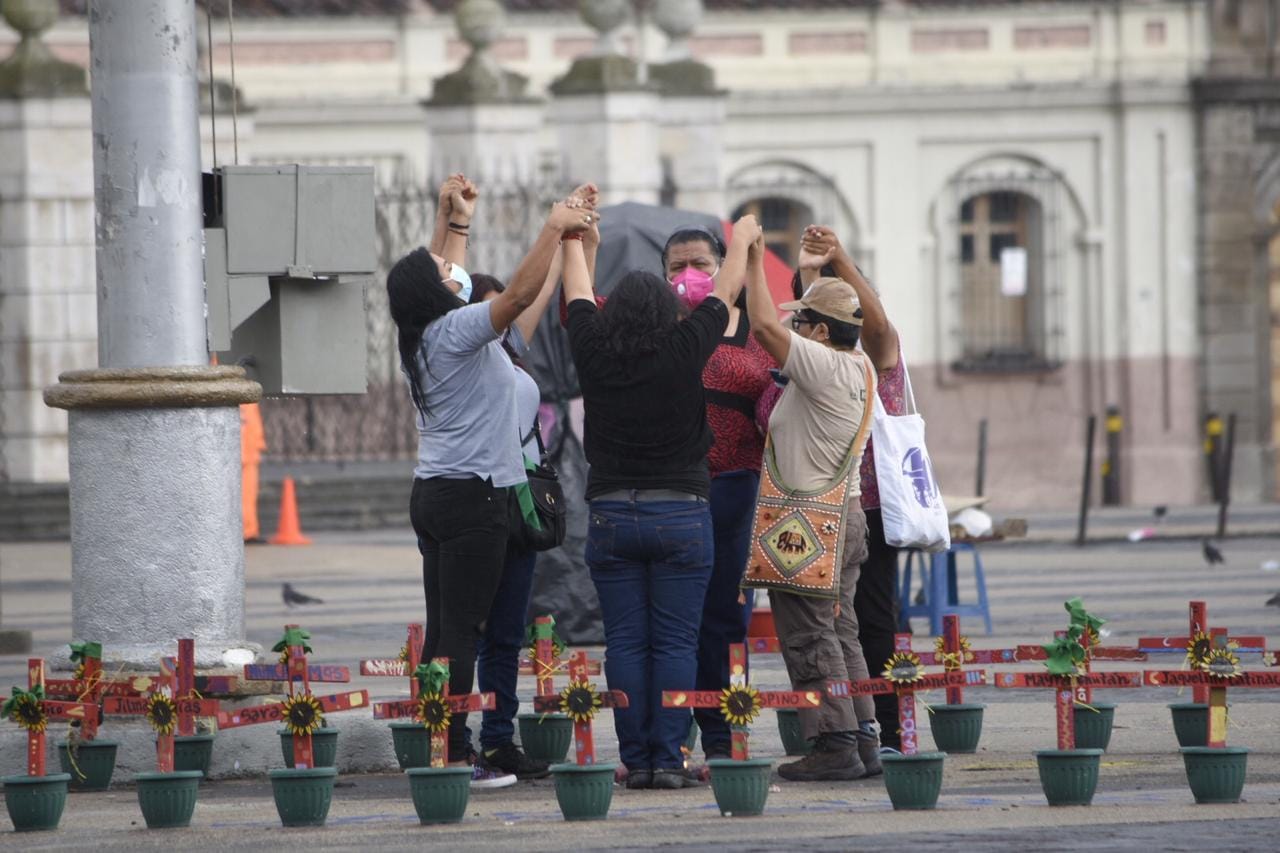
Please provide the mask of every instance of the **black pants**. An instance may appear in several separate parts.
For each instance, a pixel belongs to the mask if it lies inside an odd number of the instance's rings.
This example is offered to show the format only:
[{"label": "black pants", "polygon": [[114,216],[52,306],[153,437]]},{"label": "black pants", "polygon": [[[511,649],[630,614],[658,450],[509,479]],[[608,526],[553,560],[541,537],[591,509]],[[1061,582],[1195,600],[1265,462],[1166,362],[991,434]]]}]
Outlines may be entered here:
[{"label": "black pants", "polygon": [[[867,559],[863,564],[854,599],[854,607],[859,627],[859,638],[871,677],[880,677],[887,660],[892,656],[899,611],[896,589],[898,556],[899,548],[886,544],[881,512],[878,508],[865,511],[869,548]],[[901,747],[896,695],[874,695],[876,718],[881,727],[881,744],[897,749]]]},{"label": "black pants", "polygon": [[[510,489],[494,487],[488,479],[415,479],[409,511],[423,557],[423,579],[427,614],[423,661],[442,656],[450,660],[449,690],[452,695],[470,694],[473,688],[478,644],[484,634],[485,622],[503,572],[508,537]],[[449,760],[463,760],[466,741],[466,714],[453,714],[449,732]]]}]

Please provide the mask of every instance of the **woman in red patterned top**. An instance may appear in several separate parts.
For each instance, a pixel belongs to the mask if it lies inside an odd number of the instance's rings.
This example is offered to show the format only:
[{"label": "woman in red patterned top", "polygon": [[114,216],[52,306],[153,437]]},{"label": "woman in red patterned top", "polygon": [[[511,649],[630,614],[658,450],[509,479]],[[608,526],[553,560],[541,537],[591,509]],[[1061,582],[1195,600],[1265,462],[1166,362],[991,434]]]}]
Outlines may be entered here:
[{"label": "woman in red patterned top", "polygon": [[[863,350],[871,359],[878,373],[877,393],[888,415],[905,415],[904,369],[898,333],[890,322],[874,287],[863,276],[840,243],[833,230],[827,226],[811,225],[803,233],[800,258],[801,278],[813,280],[824,265],[831,265],[831,274],[853,284],[865,317],[860,338]],[[861,463],[861,504],[866,515],[869,549],[867,559],[862,565],[854,602],[859,629],[859,638],[870,672],[878,675],[893,652],[893,638],[897,628],[899,608],[896,591],[898,548],[886,544],[876,477],[872,443],[869,439]],[[874,696],[881,746],[896,750],[901,746],[896,697]]]},{"label": "woman in red patterned top", "polygon": [[[731,308],[725,335],[702,371],[707,403],[707,418],[715,440],[707,458],[711,475],[710,502],[714,539],[714,564],[705,600],[698,647],[697,690],[720,690],[729,686],[728,646],[744,641],[751,604],[739,604],[740,584],[747,558],[764,444],[763,435],[755,423],[756,402],[772,383],[770,369],[778,366],[751,334],[743,298]],[[745,263],[740,270],[731,258],[727,263],[725,245],[718,235],[701,228],[682,228],[670,236],[663,251],[664,273],[679,297],[692,309],[710,292],[711,283],[717,275],[746,276]],[[706,758],[731,757],[731,732],[716,708],[695,710]]]}]

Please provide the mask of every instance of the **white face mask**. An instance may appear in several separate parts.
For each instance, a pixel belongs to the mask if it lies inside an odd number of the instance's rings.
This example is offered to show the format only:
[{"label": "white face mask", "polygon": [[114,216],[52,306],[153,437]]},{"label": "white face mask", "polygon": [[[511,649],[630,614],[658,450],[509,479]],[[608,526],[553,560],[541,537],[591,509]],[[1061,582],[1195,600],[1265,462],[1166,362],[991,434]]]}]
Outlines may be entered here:
[{"label": "white face mask", "polygon": [[458,264],[451,264],[449,275],[444,281],[452,281],[458,284],[460,288],[456,295],[465,303],[469,303],[472,292],[472,282],[469,273]]}]

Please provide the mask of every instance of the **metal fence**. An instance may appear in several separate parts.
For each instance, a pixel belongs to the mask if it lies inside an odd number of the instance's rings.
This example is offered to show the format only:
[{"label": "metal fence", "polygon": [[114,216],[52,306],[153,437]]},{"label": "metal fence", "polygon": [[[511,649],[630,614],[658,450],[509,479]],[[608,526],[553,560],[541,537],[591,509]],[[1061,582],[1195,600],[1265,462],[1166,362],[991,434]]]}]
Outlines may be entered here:
[{"label": "metal fence", "polygon": [[[403,171],[379,189],[374,207],[379,270],[365,292],[365,317],[368,345],[368,392],[363,395],[329,395],[265,399],[262,408],[268,459],[275,461],[365,461],[413,459],[417,443],[411,400],[401,377],[394,324],[390,319],[384,280],[391,266],[408,251],[428,243],[434,226],[439,180],[416,181]],[[552,201],[568,191],[553,169],[544,169],[536,178],[524,183],[491,184],[478,179],[481,191],[466,266],[473,272],[488,272],[506,281],[530,246]]]}]

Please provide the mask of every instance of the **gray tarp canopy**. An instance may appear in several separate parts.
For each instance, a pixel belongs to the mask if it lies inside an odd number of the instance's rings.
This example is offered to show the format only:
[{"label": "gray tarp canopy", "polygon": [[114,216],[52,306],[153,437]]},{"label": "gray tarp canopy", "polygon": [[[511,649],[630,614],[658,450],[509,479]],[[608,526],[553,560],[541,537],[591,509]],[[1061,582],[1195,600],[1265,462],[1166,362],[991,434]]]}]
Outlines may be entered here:
[{"label": "gray tarp canopy", "polygon": [[[597,597],[583,558],[587,516],[584,496],[587,468],[580,435],[571,427],[571,407],[580,394],[565,331],[559,321],[555,302],[540,325],[526,364],[541,389],[543,403],[555,408],[555,424],[547,436],[550,457],[560,475],[568,505],[568,533],[563,547],[539,554],[529,616],[554,614],[558,633],[569,643],[603,643],[604,637]],[[715,216],[632,202],[602,208],[601,239],[596,268],[596,293],[606,296],[623,274],[640,268],[661,275],[661,252],[668,236],[682,227],[702,226],[716,234],[723,234],[722,222]]]}]

